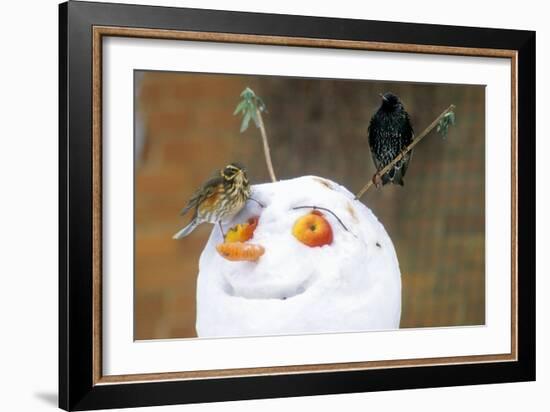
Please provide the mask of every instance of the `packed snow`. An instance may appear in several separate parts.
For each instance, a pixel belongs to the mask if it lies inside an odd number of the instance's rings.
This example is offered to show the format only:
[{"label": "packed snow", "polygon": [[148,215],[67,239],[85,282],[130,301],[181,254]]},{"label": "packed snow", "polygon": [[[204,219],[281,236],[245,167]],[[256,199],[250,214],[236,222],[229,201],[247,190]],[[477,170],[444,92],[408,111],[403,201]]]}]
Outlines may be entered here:
[{"label": "packed snow", "polygon": [[[260,216],[253,238],[247,242],[263,246],[266,252],[256,262],[228,261],[218,254],[215,246],[224,241],[216,224],[200,257],[197,287],[197,317],[196,328],[199,337],[225,337],[340,332],[394,329],[399,327],[401,308],[401,276],[398,262],[392,242],[382,225],[371,211],[344,187],[327,179],[314,176],[303,177],[252,186],[252,197],[263,204],[263,208],[250,199],[243,210],[230,221],[223,224],[225,230],[254,216]],[[292,210],[298,206],[316,206],[328,208],[340,218],[347,230],[329,213],[321,211],[332,227],[334,237],[332,244],[319,247],[309,247],[297,240],[292,233],[294,222],[312,209]]]}]

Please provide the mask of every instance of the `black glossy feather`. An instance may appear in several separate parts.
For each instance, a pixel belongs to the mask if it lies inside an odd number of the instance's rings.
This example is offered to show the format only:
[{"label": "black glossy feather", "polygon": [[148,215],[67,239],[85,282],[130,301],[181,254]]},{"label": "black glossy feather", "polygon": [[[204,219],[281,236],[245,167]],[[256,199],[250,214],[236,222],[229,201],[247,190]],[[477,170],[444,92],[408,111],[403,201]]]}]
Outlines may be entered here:
[{"label": "black glossy feather", "polygon": [[[369,144],[374,163],[378,171],[385,167],[411,143],[414,137],[414,134],[409,117],[398,97],[391,93],[385,93],[382,97],[382,102],[380,107],[371,119],[368,130]],[[389,171],[382,178],[382,184],[393,183],[395,184],[404,185],[403,178],[406,172],[412,156],[412,150]]]}]

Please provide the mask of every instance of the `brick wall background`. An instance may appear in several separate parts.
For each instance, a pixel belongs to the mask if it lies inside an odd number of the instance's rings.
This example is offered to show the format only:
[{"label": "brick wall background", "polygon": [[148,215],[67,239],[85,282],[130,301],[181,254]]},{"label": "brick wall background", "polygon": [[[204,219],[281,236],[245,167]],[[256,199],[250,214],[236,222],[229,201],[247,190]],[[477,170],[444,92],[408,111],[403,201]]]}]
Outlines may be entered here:
[{"label": "brick wall background", "polygon": [[485,103],[483,86],[436,85],[371,81],[343,81],[153,72],[139,72],[136,76],[136,140],[135,204],[135,339],[195,337],[195,288],[199,256],[211,229],[210,225],[202,225],[184,240],[174,241],[171,236],[188,220],[177,215],[190,195],[212,172],[231,161],[238,160],[247,166],[252,183],[268,181],[259,132],[253,127],[243,134],[239,133],[240,119],[232,115],[242,90],[249,85],[264,99],[269,112],[265,117],[275,171],[281,179],[307,174],[319,175],[337,181],[355,193],[374,172],[366,136],[369,119],[380,104],[378,93],[392,91],[401,97],[418,134],[451,103],[456,104],[457,123],[445,140],[435,133],[425,138],[416,149],[405,180],[405,187],[386,187],[368,192],[363,199],[384,225],[395,245],[402,273],[403,287],[403,305],[401,327],[424,327],[483,324],[485,320],[484,245],[484,169]]}]

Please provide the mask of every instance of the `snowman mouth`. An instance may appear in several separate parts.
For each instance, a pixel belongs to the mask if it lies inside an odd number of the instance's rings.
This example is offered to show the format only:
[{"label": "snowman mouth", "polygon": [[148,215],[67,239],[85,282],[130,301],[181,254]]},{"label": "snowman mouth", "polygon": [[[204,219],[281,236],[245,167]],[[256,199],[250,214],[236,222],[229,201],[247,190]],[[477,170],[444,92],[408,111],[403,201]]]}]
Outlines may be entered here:
[{"label": "snowman mouth", "polygon": [[236,287],[226,280],[223,285],[223,290],[228,296],[250,300],[281,300],[283,301],[294,298],[303,294],[308,290],[312,283],[309,278],[296,285],[280,286],[278,288],[270,287],[267,284],[260,288],[249,288],[241,286]]}]

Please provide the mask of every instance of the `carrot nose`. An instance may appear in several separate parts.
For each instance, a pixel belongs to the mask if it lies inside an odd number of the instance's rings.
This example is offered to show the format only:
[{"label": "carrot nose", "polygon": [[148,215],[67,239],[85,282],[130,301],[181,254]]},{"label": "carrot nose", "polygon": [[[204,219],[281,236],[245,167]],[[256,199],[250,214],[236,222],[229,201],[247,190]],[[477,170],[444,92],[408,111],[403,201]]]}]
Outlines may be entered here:
[{"label": "carrot nose", "polygon": [[230,261],[256,261],[266,252],[263,246],[256,244],[240,242],[236,242],[224,243],[226,242],[216,245],[216,249],[221,256],[226,259]]}]

